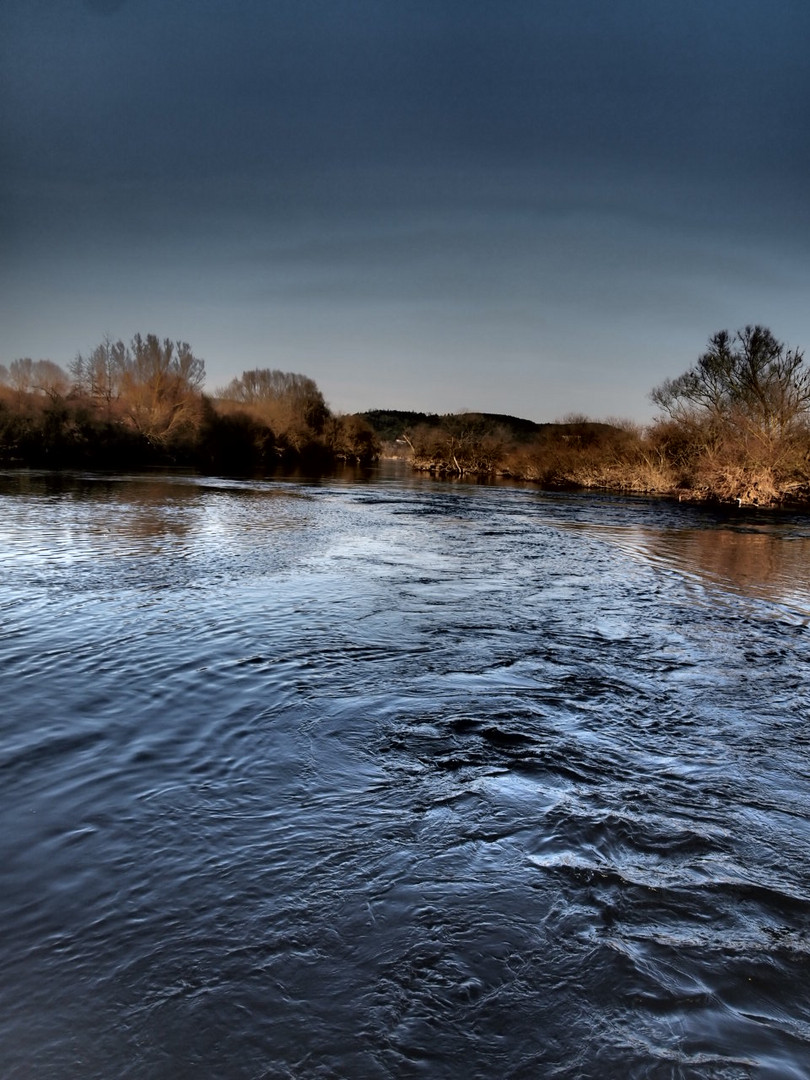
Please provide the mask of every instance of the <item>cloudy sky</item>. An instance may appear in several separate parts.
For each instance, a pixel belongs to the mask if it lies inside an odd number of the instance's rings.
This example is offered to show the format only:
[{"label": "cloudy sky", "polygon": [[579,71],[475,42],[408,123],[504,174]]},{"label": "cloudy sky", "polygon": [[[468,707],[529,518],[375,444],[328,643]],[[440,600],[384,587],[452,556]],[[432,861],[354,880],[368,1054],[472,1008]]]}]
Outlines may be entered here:
[{"label": "cloudy sky", "polygon": [[205,360],[211,389],[250,367],[273,367],[310,374],[337,411],[384,407],[438,411],[487,410],[547,421],[570,412],[647,419],[650,387],[690,366],[714,331],[760,321],[790,345],[810,348],[810,8],[808,0],[167,0],[1,0],[0,31],[0,363],[25,355],[65,364],[108,334],[128,340],[137,330],[187,340]]}]

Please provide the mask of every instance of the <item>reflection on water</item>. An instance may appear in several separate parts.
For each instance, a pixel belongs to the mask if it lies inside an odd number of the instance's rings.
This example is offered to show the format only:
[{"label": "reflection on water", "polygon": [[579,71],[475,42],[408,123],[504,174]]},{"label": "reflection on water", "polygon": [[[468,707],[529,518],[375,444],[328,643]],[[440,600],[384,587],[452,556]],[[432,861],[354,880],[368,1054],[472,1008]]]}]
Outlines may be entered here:
[{"label": "reflection on water", "polygon": [[810,563],[808,559],[808,536],[795,527],[783,526],[778,521],[768,526],[723,527],[673,528],[660,529],[638,525],[605,527],[600,532],[625,553],[639,557],[662,569],[674,570],[720,592],[730,590],[740,595],[776,601],[794,608],[802,614],[810,614]]},{"label": "reflection on water", "polygon": [[810,785],[807,687],[810,529],[802,516],[728,515],[652,501],[537,493],[529,489],[437,483],[387,469],[320,480],[220,481],[178,475],[113,478],[21,473],[0,474],[0,862],[0,1043],[4,1077],[339,1077],[804,1077],[810,1074]]},{"label": "reflection on water", "polygon": [[701,575],[704,580],[743,593],[795,605],[806,614],[810,590],[810,567],[807,538],[795,535],[791,543],[778,531],[704,530],[689,533],[670,531],[648,539],[647,546],[651,558],[669,562],[673,565]]}]

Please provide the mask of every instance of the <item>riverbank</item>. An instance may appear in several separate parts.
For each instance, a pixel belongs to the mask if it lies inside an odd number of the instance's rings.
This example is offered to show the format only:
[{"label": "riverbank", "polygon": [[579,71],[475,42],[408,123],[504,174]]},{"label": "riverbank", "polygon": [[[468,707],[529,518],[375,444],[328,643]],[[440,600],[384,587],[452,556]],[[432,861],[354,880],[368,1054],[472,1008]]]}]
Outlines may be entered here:
[{"label": "riverbank", "polygon": [[364,414],[383,441],[383,455],[408,459],[415,470],[442,477],[503,478],[532,483],[546,490],[603,490],[671,498],[679,501],[761,507],[810,505],[810,430],[800,426],[765,436],[761,432],[696,421],[687,424],[660,420],[645,428],[627,421],[598,422],[576,416],[557,423],[539,424],[490,414],[459,414],[440,417],[419,414],[419,423],[408,425],[407,415],[397,414]]},{"label": "riverbank", "polygon": [[462,470],[456,464],[413,458],[410,463],[415,471],[443,478],[456,476],[483,479],[490,477],[530,483],[548,491],[583,490],[658,497],[688,503],[763,508],[793,507],[810,509],[810,478],[780,480],[767,470],[753,470],[731,465],[716,470],[713,476],[691,477],[678,476],[670,469],[636,463],[602,466],[576,466],[563,469],[538,465],[525,467],[506,466],[489,470]]}]

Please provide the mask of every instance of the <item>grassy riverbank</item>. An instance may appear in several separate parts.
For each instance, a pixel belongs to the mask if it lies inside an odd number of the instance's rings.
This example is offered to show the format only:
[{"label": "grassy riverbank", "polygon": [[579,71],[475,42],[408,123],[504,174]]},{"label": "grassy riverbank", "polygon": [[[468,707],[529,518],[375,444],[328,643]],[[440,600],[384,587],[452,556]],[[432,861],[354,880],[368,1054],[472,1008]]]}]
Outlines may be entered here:
[{"label": "grassy riverbank", "polygon": [[765,507],[793,503],[810,504],[810,432],[802,428],[777,441],[746,440],[704,425],[687,427],[662,420],[645,429],[628,421],[596,422],[583,417],[571,417],[559,423],[535,424],[518,418],[470,413],[441,416],[380,411],[362,414],[385,440],[383,453],[408,459],[416,470],[439,476],[506,477],[531,482],[546,489],[597,489],[666,496],[685,501],[713,501]]}]

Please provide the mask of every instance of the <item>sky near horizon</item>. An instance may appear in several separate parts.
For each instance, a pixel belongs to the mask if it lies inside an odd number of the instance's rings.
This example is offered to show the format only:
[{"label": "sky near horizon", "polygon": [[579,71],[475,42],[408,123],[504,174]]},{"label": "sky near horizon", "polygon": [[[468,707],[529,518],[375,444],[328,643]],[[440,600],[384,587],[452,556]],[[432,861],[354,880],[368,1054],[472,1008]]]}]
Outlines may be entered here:
[{"label": "sky near horizon", "polygon": [[172,0],[2,0],[0,15],[0,364],[25,356],[67,364],[108,335],[129,340],[137,331],[186,340],[205,361],[210,390],[250,367],[280,368],[312,376],[335,411],[393,408],[435,411],[482,410],[548,421],[572,412],[646,420],[653,414],[649,389],[692,365],[714,331],[762,322],[790,346],[810,347],[810,2],[802,0]]}]

